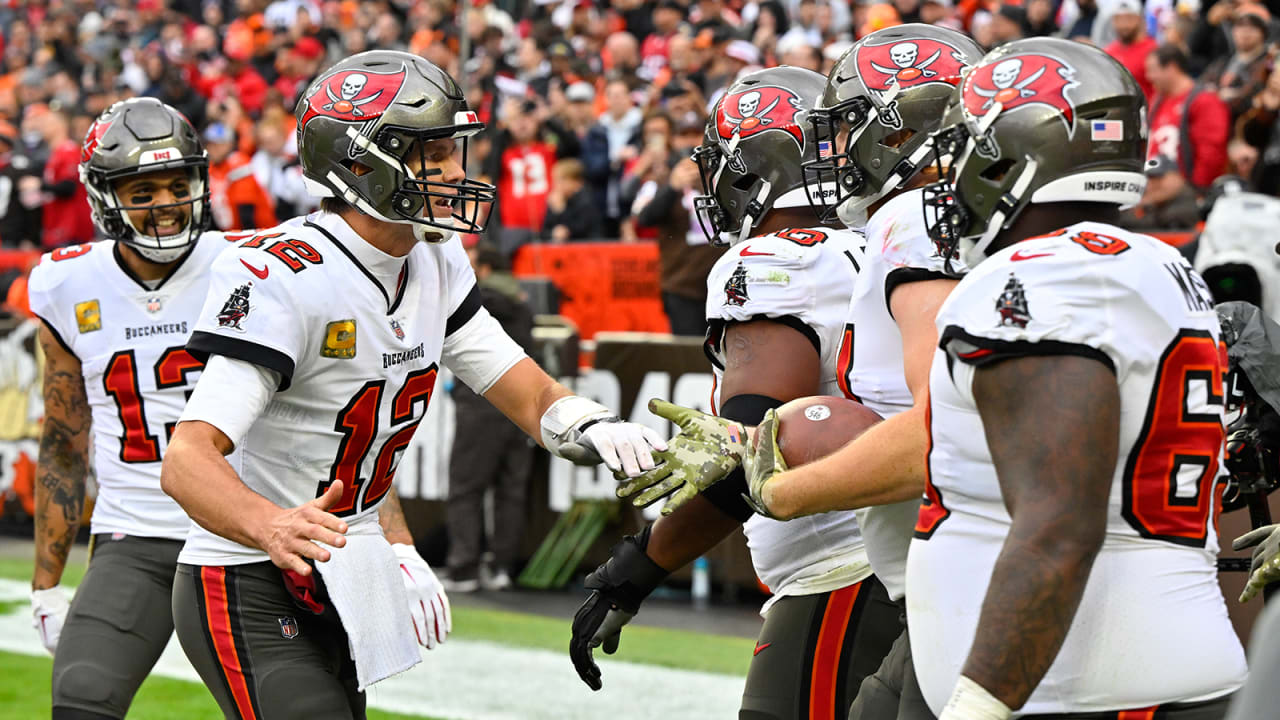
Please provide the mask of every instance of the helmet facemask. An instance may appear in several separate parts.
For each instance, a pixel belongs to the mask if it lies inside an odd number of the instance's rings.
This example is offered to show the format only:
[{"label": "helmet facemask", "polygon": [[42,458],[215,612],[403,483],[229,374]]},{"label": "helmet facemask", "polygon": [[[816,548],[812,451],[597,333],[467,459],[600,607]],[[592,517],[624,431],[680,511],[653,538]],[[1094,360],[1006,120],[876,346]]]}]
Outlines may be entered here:
[{"label": "helmet facemask", "polygon": [[[768,209],[764,206],[771,189],[770,183],[757,175],[748,173],[741,176],[727,187],[720,187],[721,174],[731,167],[732,148],[727,155],[718,144],[704,144],[693,150],[692,158],[699,168],[703,194],[693,197],[694,213],[710,244],[719,247],[731,246],[745,240]],[[722,204],[722,195],[725,201],[742,205],[743,210],[736,218],[725,210]]]},{"label": "helmet facemask", "polygon": [[[493,185],[465,178],[458,182],[446,182],[428,179],[443,174],[439,168],[427,169],[420,178],[414,175],[408,162],[410,153],[416,151],[417,166],[424,169],[436,161],[427,159],[428,145],[435,140],[455,137],[461,144],[459,163],[466,170],[469,138],[483,127],[478,123],[468,123],[467,113],[459,113],[461,122],[454,127],[421,129],[389,125],[379,129],[375,141],[370,141],[353,126],[345,131],[354,148],[363,151],[355,162],[366,167],[379,165],[398,181],[398,188],[390,197],[391,214],[380,212],[332,171],[329,180],[348,189],[341,197],[367,214],[387,222],[412,225],[419,240],[430,242],[445,242],[454,232],[475,233],[483,231],[489,208],[496,198],[496,190]],[[451,209],[446,213],[435,203],[448,200]],[[448,233],[433,233],[426,228],[440,228]],[[353,176],[364,174],[352,171]]]},{"label": "helmet facemask", "polygon": [[[210,226],[208,168],[207,157],[202,155],[184,157],[178,160],[107,171],[94,168],[84,168],[83,178],[95,223],[107,237],[128,245],[146,260],[160,264],[173,262],[181,258]],[[121,197],[117,186],[135,177],[154,174],[173,169],[185,170],[187,182],[187,196],[170,203],[138,203],[133,198]],[[182,230],[172,234],[161,234],[159,227],[161,217],[168,210],[176,210],[186,216]],[[146,212],[140,228],[129,213]],[[155,151],[143,152],[143,160]]]}]

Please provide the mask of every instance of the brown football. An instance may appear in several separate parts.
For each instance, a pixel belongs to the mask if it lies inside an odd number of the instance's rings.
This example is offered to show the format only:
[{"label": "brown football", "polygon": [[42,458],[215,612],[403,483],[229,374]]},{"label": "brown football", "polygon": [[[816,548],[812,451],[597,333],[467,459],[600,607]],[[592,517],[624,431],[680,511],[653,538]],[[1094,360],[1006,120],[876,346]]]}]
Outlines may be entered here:
[{"label": "brown football", "polygon": [[834,452],[883,419],[876,412],[856,401],[834,396],[811,396],[790,401],[777,409],[779,418],[778,445],[788,467],[796,467],[822,458]]}]

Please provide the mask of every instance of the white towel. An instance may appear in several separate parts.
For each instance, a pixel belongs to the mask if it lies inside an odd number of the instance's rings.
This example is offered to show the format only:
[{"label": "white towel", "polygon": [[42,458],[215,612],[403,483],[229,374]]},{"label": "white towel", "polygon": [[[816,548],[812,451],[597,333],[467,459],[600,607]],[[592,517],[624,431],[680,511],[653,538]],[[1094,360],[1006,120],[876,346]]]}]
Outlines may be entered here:
[{"label": "white towel", "polygon": [[398,563],[393,550],[383,535],[375,512],[350,524],[344,548],[325,546],[331,553],[330,560],[316,565],[347,634],[350,651],[356,666],[359,690],[409,669],[421,661]]}]

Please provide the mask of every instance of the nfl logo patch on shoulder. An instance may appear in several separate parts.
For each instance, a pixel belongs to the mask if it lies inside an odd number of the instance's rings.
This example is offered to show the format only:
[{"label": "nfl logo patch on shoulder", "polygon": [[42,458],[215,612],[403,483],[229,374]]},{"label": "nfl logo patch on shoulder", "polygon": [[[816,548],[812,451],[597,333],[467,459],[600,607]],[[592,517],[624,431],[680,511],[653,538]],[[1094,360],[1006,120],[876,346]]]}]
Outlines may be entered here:
[{"label": "nfl logo patch on shoulder", "polygon": [[295,639],[300,633],[296,620],[292,617],[282,617],[278,619],[281,630],[282,637],[289,639]]}]

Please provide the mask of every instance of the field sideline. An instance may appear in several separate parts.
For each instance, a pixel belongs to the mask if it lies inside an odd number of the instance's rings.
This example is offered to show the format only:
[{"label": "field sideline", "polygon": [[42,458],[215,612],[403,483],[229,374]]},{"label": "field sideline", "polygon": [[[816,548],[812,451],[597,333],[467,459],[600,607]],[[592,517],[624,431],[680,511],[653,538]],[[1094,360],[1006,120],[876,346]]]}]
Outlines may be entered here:
[{"label": "field sideline", "polygon": [[[617,658],[600,661],[606,689],[592,694],[574,674],[566,652],[570,621],[534,615],[454,606],[454,633],[444,647],[423,655],[425,661],[408,672],[379,684],[368,693],[371,720],[397,720],[401,718],[470,719],[597,718],[606,714],[610,719],[731,717],[736,710],[753,645],[749,639],[645,627],[627,629]],[[26,720],[48,716],[49,676],[52,663],[31,630],[28,590],[32,562],[0,557],[0,720]],[[139,694],[128,717],[152,720],[173,718],[218,720],[219,714],[174,640]],[[64,578],[64,586],[77,584],[84,566],[71,563]]]}]

